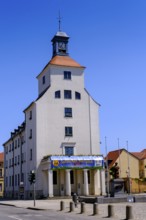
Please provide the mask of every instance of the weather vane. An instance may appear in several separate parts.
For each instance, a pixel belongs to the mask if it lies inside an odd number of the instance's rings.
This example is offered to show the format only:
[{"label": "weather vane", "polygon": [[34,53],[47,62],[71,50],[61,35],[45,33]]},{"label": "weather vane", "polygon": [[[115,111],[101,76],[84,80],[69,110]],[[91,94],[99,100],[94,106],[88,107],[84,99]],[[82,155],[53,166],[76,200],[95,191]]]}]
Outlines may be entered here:
[{"label": "weather vane", "polygon": [[60,10],[59,13],[58,21],[59,25],[59,33],[61,30],[61,21],[62,17],[60,15]]}]

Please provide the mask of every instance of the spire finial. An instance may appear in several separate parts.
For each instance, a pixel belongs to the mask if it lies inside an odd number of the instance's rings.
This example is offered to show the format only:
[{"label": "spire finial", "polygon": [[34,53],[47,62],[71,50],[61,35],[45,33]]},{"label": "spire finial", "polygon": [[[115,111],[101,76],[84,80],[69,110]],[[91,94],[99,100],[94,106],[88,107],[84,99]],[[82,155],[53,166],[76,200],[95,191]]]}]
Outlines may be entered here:
[{"label": "spire finial", "polygon": [[58,19],[59,27],[59,33],[61,30],[61,21],[62,17],[60,15],[60,9],[59,11],[59,15]]}]

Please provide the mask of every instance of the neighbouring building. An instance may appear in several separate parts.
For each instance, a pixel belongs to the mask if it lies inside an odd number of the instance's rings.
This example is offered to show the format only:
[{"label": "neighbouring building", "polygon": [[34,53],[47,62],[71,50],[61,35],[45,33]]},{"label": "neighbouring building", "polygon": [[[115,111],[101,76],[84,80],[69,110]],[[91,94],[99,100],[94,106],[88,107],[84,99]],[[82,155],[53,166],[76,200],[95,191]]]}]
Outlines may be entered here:
[{"label": "neighbouring building", "polygon": [[100,105],[92,98],[85,88],[84,83],[84,71],[85,67],[81,65],[70,57],[68,51],[68,46],[69,36],[64,32],[58,31],[52,40],[52,58],[37,77],[38,83],[38,98],[30,104],[24,111],[25,117],[25,121],[12,132],[10,138],[4,143],[5,173],[5,196],[15,198],[21,197],[30,198],[33,196],[33,187],[28,180],[28,175],[33,169],[36,174],[36,181],[35,185],[37,198],[57,196],[70,196],[73,191],[81,195],[100,195],[105,194],[105,177],[103,165],[103,157],[100,153],[99,118],[98,114]]},{"label": "neighbouring building", "polygon": [[[127,186],[130,179],[130,189],[132,193],[145,192],[146,192],[146,149],[145,149],[140,152],[128,152],[127,150],[123,149],[112,151],[110,151],[105,159],[108,161],[108,167],[109,169],[115,165],[115,163],[118,163],[119,169],[119,178],[121,178],[125,180],[125,186]],[[109,179],[113,178],[111,177],[111,175]]]},{"label": "neighbouring building", "polygon": [[0,154],[0,197],[3,197],[4,187],[4,154],[2,151]]}]

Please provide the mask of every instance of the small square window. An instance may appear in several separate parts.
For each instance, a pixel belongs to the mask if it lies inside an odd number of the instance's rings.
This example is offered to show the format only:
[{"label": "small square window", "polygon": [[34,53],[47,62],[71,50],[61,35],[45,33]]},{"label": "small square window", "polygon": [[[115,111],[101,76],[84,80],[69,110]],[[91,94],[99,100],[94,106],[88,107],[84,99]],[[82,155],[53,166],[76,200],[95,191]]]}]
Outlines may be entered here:
[{"label": "small square window", "polygon": [[73,131],[72,127],[65,127],[65,136],[73,136]]},{"label": "small square window", "polygon": [[64,116],[67,117],[72,117],[72,108],[65,108],[64,111]]},{"label": "small square window", "polygon": [[74,147],[66,146],[65,149],[65,155],[72,156],[70,155],[74,155]]},{"label": "small square window", "polygon": [[67,99],[71,99],[72,97],[72,95],[71,90],[64,90],[64,98]]},{"label": "small square window", "polygon": [[64,79],[69,80],[71,80],[71,72],[69,71],[64,71]]}]

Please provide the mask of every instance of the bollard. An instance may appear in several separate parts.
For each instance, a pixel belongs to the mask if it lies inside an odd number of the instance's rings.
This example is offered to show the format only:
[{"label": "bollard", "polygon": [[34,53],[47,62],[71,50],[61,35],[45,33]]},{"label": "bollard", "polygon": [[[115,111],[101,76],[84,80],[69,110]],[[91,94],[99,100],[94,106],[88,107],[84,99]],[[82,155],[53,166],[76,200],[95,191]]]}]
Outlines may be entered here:
[{"label": "bollard", "polygon": [[134,219],[132,208],[132,206],[126,206],[126,220],[129,220]]},{"label": "bollard", "polygon": [[61,201],[60,204],[60,211],[63,211],[65,209],[65,205],[64,201]]},{"label": "bollard", "polygon": [[74,203],[72,202],[70,202],[70,212],[74,211]]},{"label": "bollard", "polygon": [[81,205],[81,214],[82,214],[86,212],[85,203],[86,202],[82,202]]},{"label": "bollard", "polygon": [[98,203],[94,203],[93,206],[93,215],[97,215],[98,213]]},{"label": "bollard", "polygon": [[113,205],[108,205],[108,217],[115,217],[114,210],[114,209]]}]

